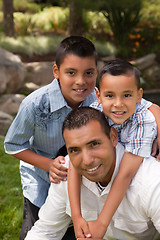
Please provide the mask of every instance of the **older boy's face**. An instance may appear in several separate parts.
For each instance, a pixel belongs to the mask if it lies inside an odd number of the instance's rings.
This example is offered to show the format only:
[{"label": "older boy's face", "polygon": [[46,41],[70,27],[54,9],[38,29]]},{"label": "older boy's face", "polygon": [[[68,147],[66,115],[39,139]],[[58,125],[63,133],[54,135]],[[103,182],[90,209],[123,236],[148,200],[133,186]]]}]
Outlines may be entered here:
[{"label": "older boy's face", "polygon": [[74,109],[74,108],[78,107],[81,102],[92,92],[96,84],[97,70],[95,59],[94,57],[79,57],[75,55],[70,54],[65,57],[65,58],[59,69],[58,69],[56,65],[53,66],[53,72],[55,77],[60,80],[60,85],[62,93],[69,106]]},{"label": "older boy's face", "polygon": [[117,124],[121,124],[130,117],[135,112],[136,104],[140,102],[142,98],[142,89],[138,89],[136,83],[136,81],[134,75],[124,75],[114,76],[107,74],[105,74],[102,78],[102,80],[100,88],[100,94],[98,91],[97,96],[97,98],[100,103],[102,103],[103,110],[104,114],[110,118],[113,122]]},{"label": "older boy's face", "polygon": [[69,156],[71,161],[73,165],[80,174],[83,175],[91,181],[97,182],[98,181],[105,186],[107,185],[110,180],[114,170],[115,162],[115,147],[117,143],[117,136],[115,131],[111,132],[111,139],[108,138],[104,133],[103,129],[98,121],[91,121],[85,126],[79,127],[81,128],[71,130],[67,129],[64,130],[64,137]]}]

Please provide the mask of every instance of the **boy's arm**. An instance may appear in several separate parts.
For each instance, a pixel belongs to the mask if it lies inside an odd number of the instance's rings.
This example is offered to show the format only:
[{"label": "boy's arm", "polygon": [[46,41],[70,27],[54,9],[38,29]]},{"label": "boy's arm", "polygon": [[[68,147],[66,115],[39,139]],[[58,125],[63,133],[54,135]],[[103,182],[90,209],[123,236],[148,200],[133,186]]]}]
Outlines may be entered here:
[{"label": "boy's arm", "polygon": [[37,154],[31,150],[30,149],[26,149],[16,154],[12,154],[14,157],[28,163],[33,165],[46,171],[49,172],[50,180],[50,181],[54,183],[58,183],[63,180],[66,180],[67,174],[67,168],[62,165],[64,162],[65,164],[65,160],[63,156],[60,156],[54,159],[51,159]]},{"label": "boy's arm", "polygon": [[90,236],[88,225],[84,218],[83,220],[81,213],[80,200],[80,195],[81,177],[73,166],[71,162],[69,162],[68,181],[68,190],[69,198],[71,209],[71,214],[74,226],[75,234],[75,236],[81,238],[90,237],[91,235]]},{"label": "boy's arm", "polygon": [[[156,157],[158,161],[159,160],[160,162],[160,119],[159,121],[160,117],[160,107],[158,105],[154,104],[153,103],[149,109],[151,111],[155,118],[157,126],[157,139],[153,145],[152,154],[152,156],[156,156]],[[157,156],[155,155],[157,154],[157,150],[159,150],[159,152]]]},{"label": "boy's arm", "polygon": [[121,202],[130,183],[132,179],[136,173],[139,167],[143,160],[143,157],[140,157],[132,154],[132,153],[127,152],[123,155],[122,159],[118,173],[112,185],[108,196],[104,206],[99,216],[95,222],[90,222],[88,223],[90,231],[91,231],[92,237],[103,238],[104,235],[107,230],[109,224],[116,210]]}]

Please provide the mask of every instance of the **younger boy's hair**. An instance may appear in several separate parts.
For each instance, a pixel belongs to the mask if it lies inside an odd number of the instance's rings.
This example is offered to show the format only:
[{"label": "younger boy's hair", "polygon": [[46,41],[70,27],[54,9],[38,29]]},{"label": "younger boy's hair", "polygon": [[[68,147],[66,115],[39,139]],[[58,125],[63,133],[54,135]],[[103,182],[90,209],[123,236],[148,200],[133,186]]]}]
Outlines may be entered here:
[{"label": "younger boy's hair", "polygon": [[113,75],[111,76],[128,75],[134,75],[135,77],[136,83],[138,90],[140,87],[140,73],[137,68],[132,65],[132,64],[125,60],[119,59],[116,59],[109,61],[105,63],[105,64],[102,68],[99,73],[98,80],[99,88],[100,86],[102,81],[102,77],[106,74]]},{"label": "younger boy's hair", "polygon": [[63,123],[62,129],[62,133],[63,133],[65,129],[70,129],[68,130],[77,129],[86,125],[90,122],[93,121],[98,121],[107,137],[110,138],[110,127],[104,113],[96,109],[89,107],[81,107],[74,109],[68,114]]},{"label": "younger boy's hair", "polygon": [[62,41],[57,48],[56,53],[56,64],[59,69],[60,66],[63,62],[66,55],[71,54],[81,57],[88,57],[93,56],[95,59],[96,65],[97,63],[97,53],[94,44],[89,40],[81,36],[72,36],[68,37],[63,40]]}]

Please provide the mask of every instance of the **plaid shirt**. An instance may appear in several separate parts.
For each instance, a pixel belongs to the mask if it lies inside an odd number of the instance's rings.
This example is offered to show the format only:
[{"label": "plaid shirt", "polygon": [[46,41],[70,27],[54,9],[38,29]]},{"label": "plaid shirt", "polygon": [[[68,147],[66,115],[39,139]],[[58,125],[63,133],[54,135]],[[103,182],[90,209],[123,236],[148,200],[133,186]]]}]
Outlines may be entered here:
[{"label": "plaid shirt", "polygon": [[[148,109],[152,104],[151,102],[147,101],[143,98],[142,101],[136,105],[136,109],[133,115],[123,123],[121,124],[115,124],[112,120],[107,117],[106,117],[109,123],[109,125],[113,127],[117,130],[119,142],[125,147],[125,152],[130,152],[133,154],[144,157],[147,157],[151,154],[153,141],[154,141],[157,135],[157,127],[155,119],[153,115]],[[90,106],[97,109],[101,111],[103,111],[102,107],[101,103],[100,105],[97,101],[93,103]]]}]

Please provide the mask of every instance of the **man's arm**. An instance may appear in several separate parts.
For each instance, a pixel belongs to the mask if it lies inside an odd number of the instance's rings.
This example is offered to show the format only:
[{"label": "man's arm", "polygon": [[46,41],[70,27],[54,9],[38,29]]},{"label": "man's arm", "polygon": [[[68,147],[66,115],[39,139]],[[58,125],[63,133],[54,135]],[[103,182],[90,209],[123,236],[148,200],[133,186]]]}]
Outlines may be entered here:
[{"label": "man's arm", "polygon": [[26,238],[24,239],[27,240],[61,240],[67,229],[71,221],[71,217],[70,216],[66,214],[67,190],[67,182],[61,182],[61,183],[57,185],[52,183],[49,190],[48,196],[45,203],[44,204],[41,208],[39,212],[39,219],[28,233]]}]

